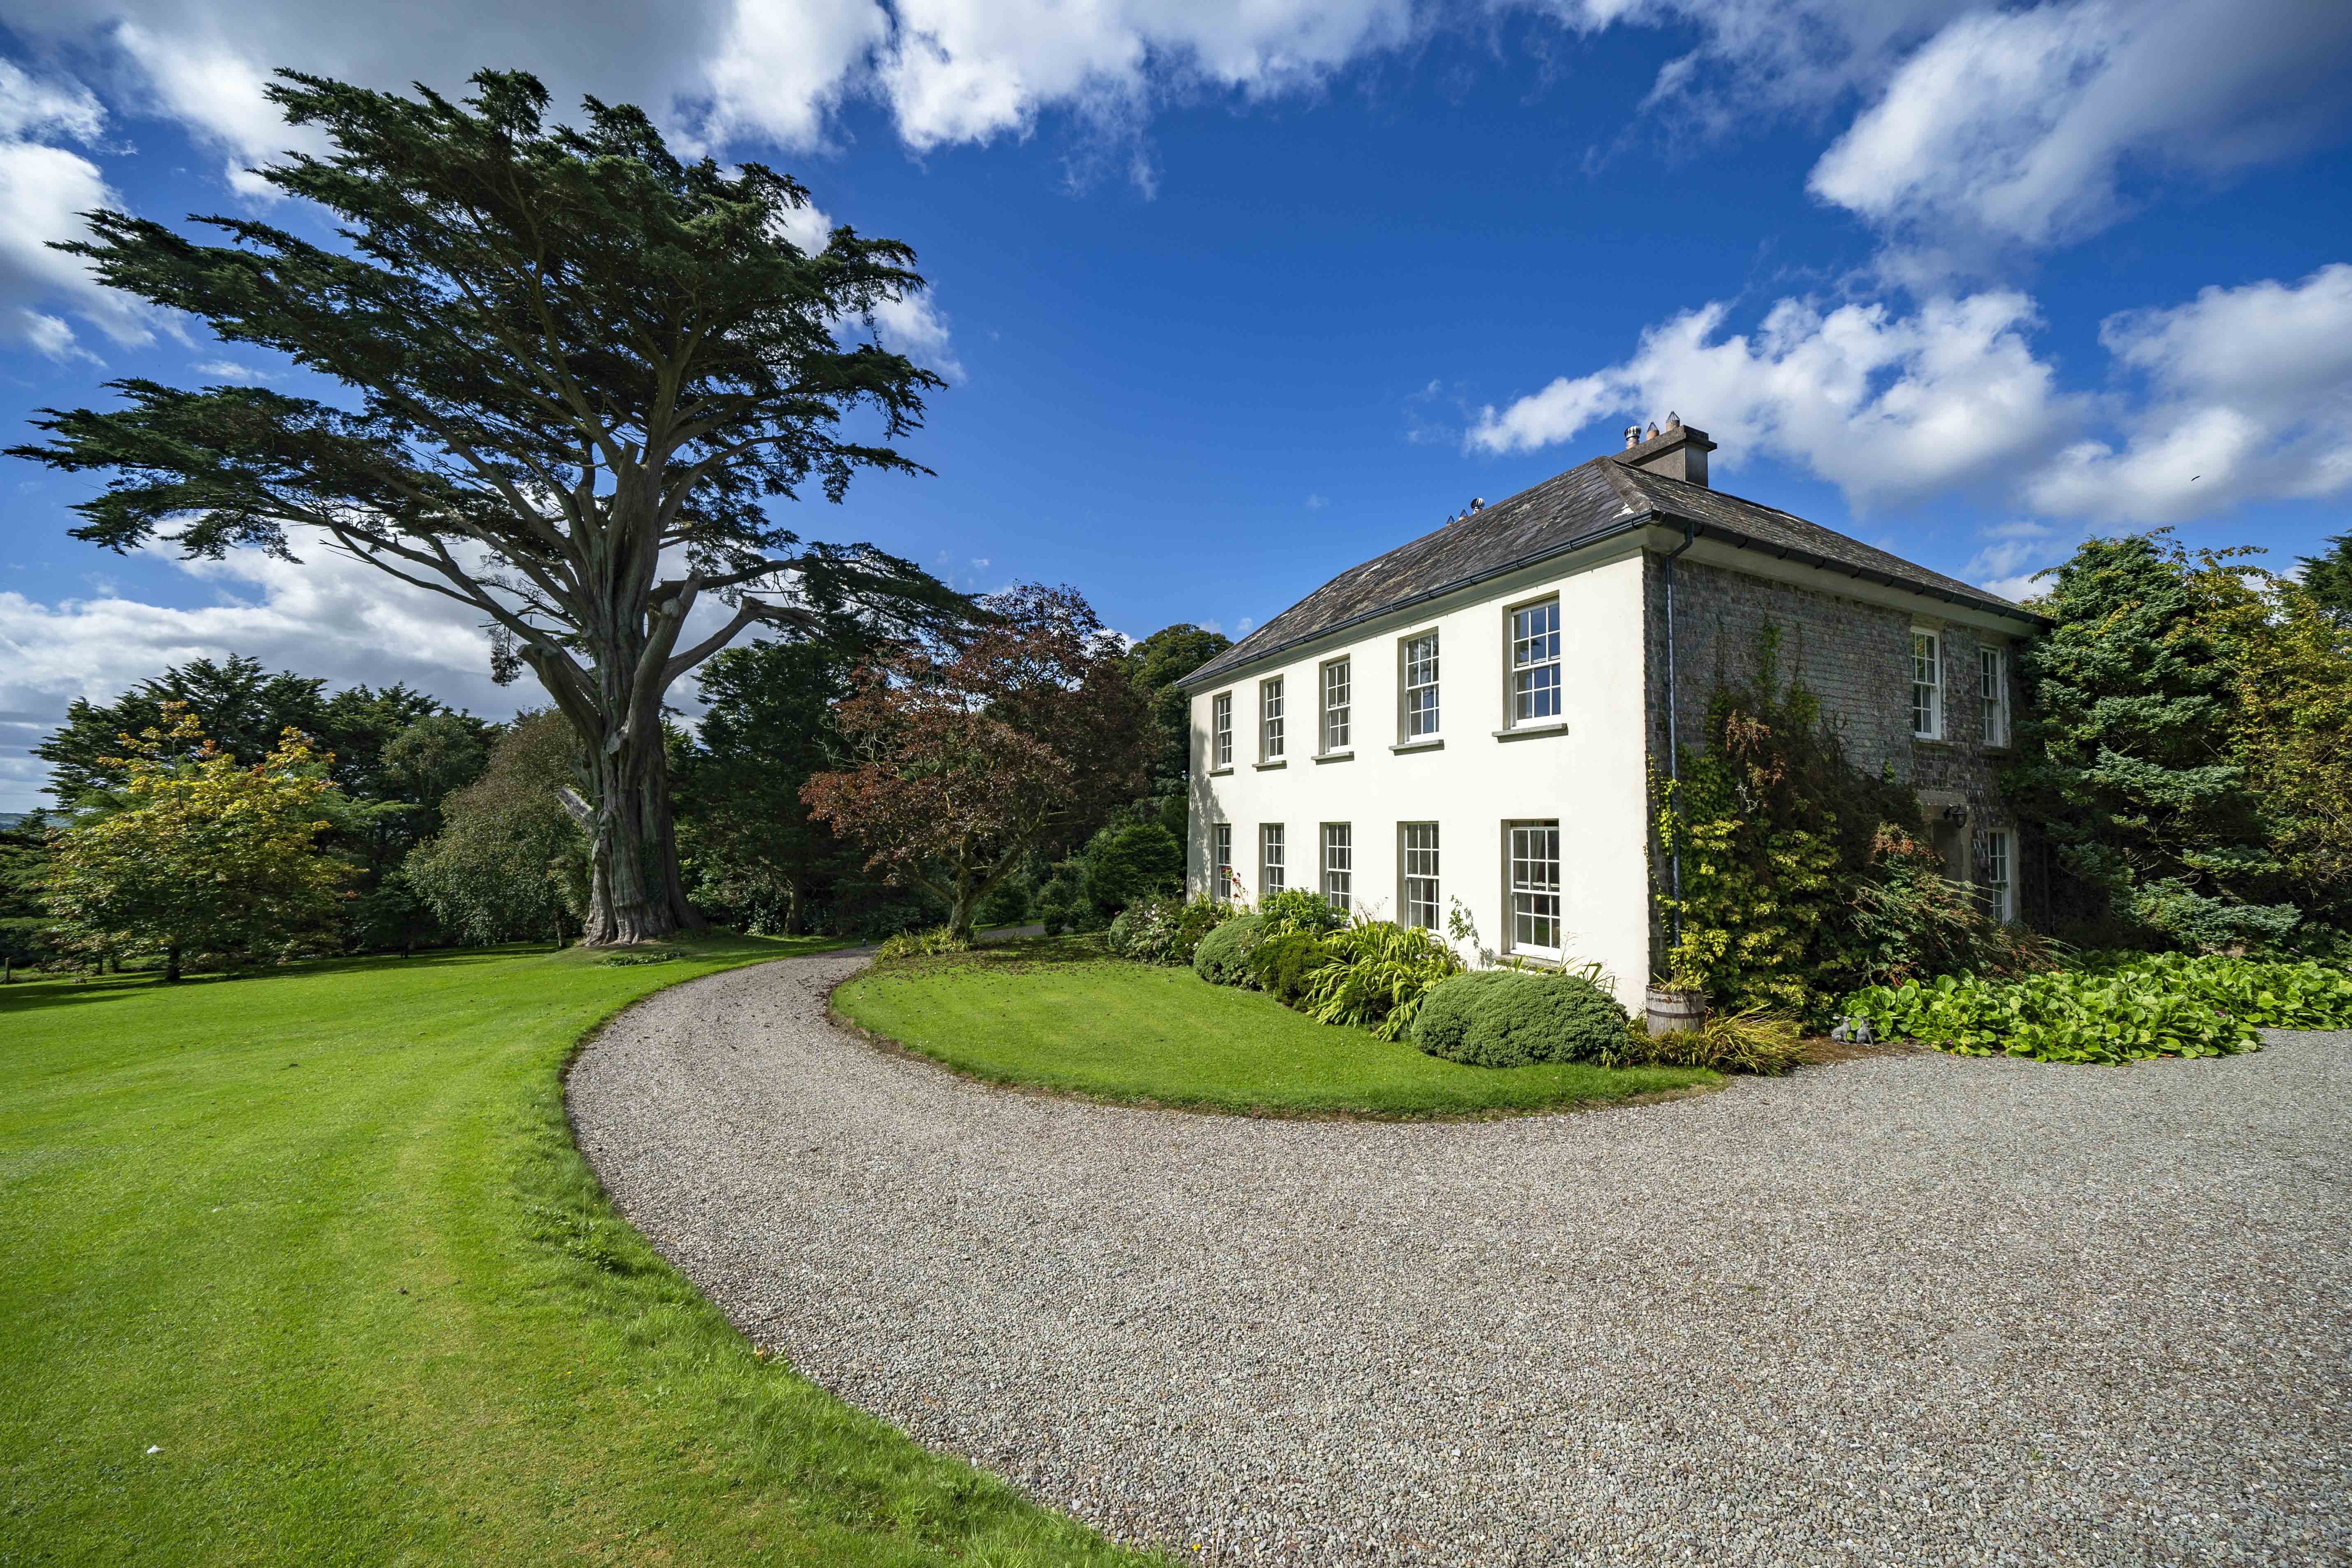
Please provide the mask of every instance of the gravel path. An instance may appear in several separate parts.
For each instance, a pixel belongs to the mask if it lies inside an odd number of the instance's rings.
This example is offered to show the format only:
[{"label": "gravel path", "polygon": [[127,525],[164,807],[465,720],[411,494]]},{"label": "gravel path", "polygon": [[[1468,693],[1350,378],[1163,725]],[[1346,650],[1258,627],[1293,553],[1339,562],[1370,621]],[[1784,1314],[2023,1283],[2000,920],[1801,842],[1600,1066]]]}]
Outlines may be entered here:
[{"label": "gravel path", "polygon": [[834,955],[737,971],[659,994],[618,1019],[577,1063],[569,1093],[582,1146],[630,1216],[750,1334],[841,1395],[1121,1537],[1219,1562],[1305,1563],[2306,1563],[2352,1561],[2352,1035],[2284,1035],[2252,1057],[2098,1069],[1922,1055],[1866,1058],[1674,1102],[1577,1115],[1444,1124],[1275,1121],[1125,1110],[992,1090],[848,1039],[823,1021],[824,990],[864,961]]}]

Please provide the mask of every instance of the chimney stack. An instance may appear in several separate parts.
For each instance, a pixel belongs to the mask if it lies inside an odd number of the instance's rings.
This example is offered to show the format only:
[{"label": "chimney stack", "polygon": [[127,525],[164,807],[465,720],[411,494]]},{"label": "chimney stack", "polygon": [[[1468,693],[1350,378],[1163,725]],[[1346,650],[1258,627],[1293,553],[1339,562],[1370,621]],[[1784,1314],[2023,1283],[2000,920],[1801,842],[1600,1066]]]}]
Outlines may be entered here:
[{"label": "chimney stack", "polygon": [[1628,447],[1612,457],[1627,465],[1702,486],[1708,486],[1707,454],[1716,448],[1703,430],[1683,425],[1677,415],[1670,412],[1663,430],[1654,424],[1645,438],[1634,440],[1640,430],[1639,425],[1627,428]]}]

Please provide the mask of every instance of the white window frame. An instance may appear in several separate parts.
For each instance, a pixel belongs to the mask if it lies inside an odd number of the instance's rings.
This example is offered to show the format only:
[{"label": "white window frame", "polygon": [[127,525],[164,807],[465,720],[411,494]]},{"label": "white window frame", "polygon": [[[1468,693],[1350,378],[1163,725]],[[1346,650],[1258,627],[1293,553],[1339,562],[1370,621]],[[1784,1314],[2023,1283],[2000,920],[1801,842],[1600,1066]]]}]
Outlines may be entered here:
[{"label": "white window frame", "polygon": [[[1560,605],[1557,594],[1506,610],[1507,656],[1506,723],[1509,726],[1558,723],[1564,712]],[[1550,623],[1547,631],[1535,619],[1548,610]]]},{"label": "white window frame", "polygon": [[1233,826],[1229,821],[1212,824],[1212,886],[1209,896],[1220,902],[1229,900],[1237,887],[1233,868]]},{"label": "white window frame", "polygon": [[1259,837],[1259,891],[1261,903],[1286,889],[1286,825],[1281,823],[1261,823]]},{"label": "white window frame", "polygon": [[1228,690],[1213,696],[1210,734],[1210,764],[1213,769],[1231,769],[1233,762],[1233,692]]},{"label": "white window frame", "polygon": [[1259,684],[1260,708],[1259,725],[1260,762],[1273,762],[1284,759],[1286,740],[1284,677],[1276,676],[1261,680]]},{"label": "white window frame", "polygon": [[1911,666],[1911,705],[1913,739],[1931,741],[1945,737],[1945,662],[1942,634],[1928,628],[1912,628]]},{"label": "white window frame", "polygon": [[1973,870],[1986,912],[2004,925],[2015,920],[2016,837],[2012,828],[2000,827],[1984,830],[1979,837]]},{"label": "white window frame", "polygon": [[1349,823],[1324,823],[1320,829],[1322,893],[1327,902],[1342,915],[1350,912],[1353,867],[1352,825]]},{"label": "white window frame", "polygon": [[1442,853],[1439,824],[1433,821],[1399,823],[1400,906],[1402,924],[1434,931],[1442,928]]},{"label": "white window frame", "polygon": [[[1510,952],[1553,961],[1560,960],[1564,951],[1564,904],[1559,824],[1557,819],[1507,822],[1505,826],[1506,886],[1506,925]],[[1554,942],[1548,945],[1532,938],[1534,931],[1548,921]],[[1540,868],[1549,867],[1549,883],[1545,883]],[[1531,934],[1522,936],[1523,925]]]},{"label": "white window frame", "polygon": [[1318,673],[1320,751],[1326,755],[1351,749],[1352,716],[1352,659],[1344,656],[1324,662]]},{"label": "white window frame", "polygon": [[1998,647],[1979,646],[1979,690],[1983,718],[1983,744],[1990,748],[2008,748],[2011,743],[2011,718],[2007,652]]},{"label": "white window frame", "polygon": [[[1400,737],[1406,743],[1439,737],[1442,731],[1442,650],[1439,630],[1433,627],[1399,639]],[[1416,657],[1416,651],[1426,646],[1425,658]],[[1415,681],[1416,671],[1426,679]],[[1426,692],[1426,701],[1420,700],[1420,694]]]}]

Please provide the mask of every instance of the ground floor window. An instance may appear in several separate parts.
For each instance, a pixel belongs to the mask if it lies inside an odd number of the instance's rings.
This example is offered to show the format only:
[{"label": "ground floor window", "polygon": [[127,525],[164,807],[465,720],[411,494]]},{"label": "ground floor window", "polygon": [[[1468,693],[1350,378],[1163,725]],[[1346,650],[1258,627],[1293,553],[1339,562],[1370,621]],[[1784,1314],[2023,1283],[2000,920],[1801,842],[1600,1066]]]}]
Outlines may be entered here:
[{"label": "ground floor window", "polygon": [[1261,845],[1260,882],[1261,899],[1268,899],[1283,891],[1285,888],[1286,854],[1285,824],[1264,824],[1261,827]]},{"label": "ground floor window", "polygon": [[1438,825],[1432,823],[1402,824],[1402,905],[1406,925],[1434,931],[1440,928],[1441,916],[1439,898],[1440,854]]},{"label": "ground floor window", "polygon": [[2013,835],[2006,829],[1992,829],[1979,834],[1977,847],[1976,882],[1985,910],[1995,920],[2007,923],[2014,919],[2013,856]]},{"label": "ground floor window", "polygon": [[1332,908],[1345,913],[1350,909],[1352,876],[1352,828],[1350,824],[1325,824],[1322,828],[1322,878],[1324,896]]},{"label": "ground floor window", "polygon": [[1233,828],[1230,823],[1213,824],[1213,880],[1210,891],[1213,898],[1221,900],[1229,898],[1234,890],[1235,880],[1233,868]]},{"label": "ground floor window", "polygon": [[1559,824],[1554,821],[1510,825],[1508,845],[1512,950],[1546,957],[1559,957],[1562,943]]}]

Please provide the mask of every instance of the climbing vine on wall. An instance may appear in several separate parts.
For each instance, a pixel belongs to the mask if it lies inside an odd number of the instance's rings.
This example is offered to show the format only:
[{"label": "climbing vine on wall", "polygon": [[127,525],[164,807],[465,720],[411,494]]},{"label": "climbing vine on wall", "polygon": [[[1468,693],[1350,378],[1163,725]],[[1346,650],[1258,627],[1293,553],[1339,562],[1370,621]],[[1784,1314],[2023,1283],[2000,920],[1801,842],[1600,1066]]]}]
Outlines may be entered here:
[{"label": "climbing vine on wall", "polygon": [[[1753,678],[1742,684],[1722,677],[1708,706],[1701,749],[1679,753],[1679,779],[1654,778],[1662,906],[1669,924],[1663,967],[1668,984],[1706,991],[1718,1007],[1761,1005],[1820,1020],[1838,995],[1866,981],[1881,963],[1855,920],[1857,891],[1888,858],[1890,847],[1920,828],[1916,798],[1889,775],[1874,775],[1852,763],[1838,731],[1800,679],[1780,679],[1780,633],[1768,626],[1759,647]],[[1680,853],[1680,892],[1675,892],[1672,865]]]}]

